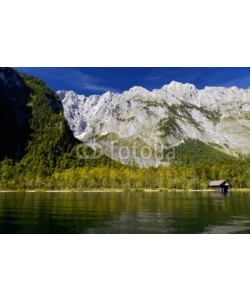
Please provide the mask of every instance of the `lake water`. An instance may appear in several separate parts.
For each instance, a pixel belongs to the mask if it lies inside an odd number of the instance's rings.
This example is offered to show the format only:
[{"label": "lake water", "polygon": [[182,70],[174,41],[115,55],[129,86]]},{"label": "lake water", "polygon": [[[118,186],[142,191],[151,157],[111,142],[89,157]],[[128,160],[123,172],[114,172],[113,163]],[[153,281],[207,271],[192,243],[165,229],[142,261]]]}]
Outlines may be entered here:
[{"label": "lake water", "polygon": [[94,233],[179,233],[185,234],[190,233],[250,233],[250,192],[232,192],[226,195],[213,192],[165,192],[121,192],[47,193],[0,193],[0,233],[79,233],[87,234]]}]

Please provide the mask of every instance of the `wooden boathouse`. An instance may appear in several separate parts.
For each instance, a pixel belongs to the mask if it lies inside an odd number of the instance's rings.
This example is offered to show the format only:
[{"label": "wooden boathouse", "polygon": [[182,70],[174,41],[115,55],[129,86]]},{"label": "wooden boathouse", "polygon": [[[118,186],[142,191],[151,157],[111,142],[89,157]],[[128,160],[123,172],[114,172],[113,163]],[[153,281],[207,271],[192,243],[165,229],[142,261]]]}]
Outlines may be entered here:
[{"label": "wooden boathouse", "polygon": [[223,193],[227,193],[230,189],[232,187],[228,181],[224,180],[218,180],[214,181],[211,181],[208,186],[210,188],[216,189],[215,190]]}]

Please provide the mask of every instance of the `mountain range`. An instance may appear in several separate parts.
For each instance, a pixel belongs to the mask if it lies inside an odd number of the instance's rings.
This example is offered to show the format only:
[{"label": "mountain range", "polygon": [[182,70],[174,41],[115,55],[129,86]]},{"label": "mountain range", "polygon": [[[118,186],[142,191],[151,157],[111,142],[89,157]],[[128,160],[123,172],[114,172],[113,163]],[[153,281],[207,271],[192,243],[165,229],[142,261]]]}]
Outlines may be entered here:
[{"label": "mountain range", "polygon": [[[174,81],[160,88],[149,91],[142,87],[136,86],[122,93],[115,93],[107,92],[101,95],[86,96],[77,94],[73,91],[57,91],[63,107],[64,115],[75,138],[94,149],[99,149],[108,156],[123,163],[135,164],[141,167],[167,165],[178,162],[177,152],[180,147],[184,151],[187,146],[189,150],[192,144],[211,152],[216,156],[222,154],[222,159],[227,156],[240,157],[248,156],[250,152],[250,89],[242,89],[235,87],[206,87],[200,90],[193,85],[188,83],[184,84]],[[196,153],[191,153],[191,159],[195,160]]]}]

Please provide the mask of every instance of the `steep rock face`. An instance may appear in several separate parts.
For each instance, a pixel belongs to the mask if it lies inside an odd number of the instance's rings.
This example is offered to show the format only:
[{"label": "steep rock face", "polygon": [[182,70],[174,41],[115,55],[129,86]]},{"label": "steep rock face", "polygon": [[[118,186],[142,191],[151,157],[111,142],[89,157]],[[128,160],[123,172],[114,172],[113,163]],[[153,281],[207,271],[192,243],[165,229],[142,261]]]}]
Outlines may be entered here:
[{"label": "steep rock face", "polygon": [[102,95],[95,95],[88,97],[78,95],[72,91],[58,91],[64,110],[64,115],[75,137],[93,148],[101,148],[107,155],[124,163],[133,162],[141,166],[168,164],[167,160],[160,155],[163,148],[168,149],[184,142],[187,138],[196,139],[230,155],[250,154],[250,89],[241,89],[234,87],[229,88],[217,87],[206,87],[202,90],[198,90],[194,85],[172,82],[160,89],[156,89],[151,92],[141,87],[134,87],[120,94],[108,92]]},{"label": "steep rock face", "polygon": [[25,86],[24,82],[17,72],[12,69],[8,68],[0,68],[0,134],[1,140],[0,155],[0,159],[6,156],[19,159],[23,154],[25,141],[28,135],[28,122],[30,115],[30,110],[27,106],[28,97],[30,92],[28,88]]}]

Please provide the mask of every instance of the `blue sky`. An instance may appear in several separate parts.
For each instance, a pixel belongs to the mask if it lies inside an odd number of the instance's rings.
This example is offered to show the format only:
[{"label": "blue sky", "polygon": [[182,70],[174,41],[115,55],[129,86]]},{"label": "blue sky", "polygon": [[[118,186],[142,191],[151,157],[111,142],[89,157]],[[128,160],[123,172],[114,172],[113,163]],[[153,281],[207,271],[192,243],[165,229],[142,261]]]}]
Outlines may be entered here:
[{"label": "blue sky", "polygon": [[177,67],[168,67],[156,68],[148,67],[140,68],[134,67],[128,68],[124,67],[98,68],[86,68],[76,67],[72,68],[58,67],[53,68],[37,67],[20,67],[15,70],[39,77],[45,81],[49,87],[56,91],[59,90],[72,90],[78,93],[86,95],[95,94],[101,94],[107,91],[120,92],[127,90],[136,85],[141,86],[150,90],[156,88],[160,88],[164,85],[170,83],[172,80],[184,83],[191,83],[195,84],[197,88],[201,89],[207,86],[222,86],[226,87],[235,86],[242,88],[246,88],[250,87],[250,68],[244,68],[202,67],[187,67],[183,68]]}]

